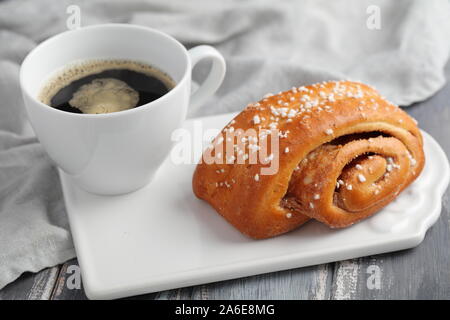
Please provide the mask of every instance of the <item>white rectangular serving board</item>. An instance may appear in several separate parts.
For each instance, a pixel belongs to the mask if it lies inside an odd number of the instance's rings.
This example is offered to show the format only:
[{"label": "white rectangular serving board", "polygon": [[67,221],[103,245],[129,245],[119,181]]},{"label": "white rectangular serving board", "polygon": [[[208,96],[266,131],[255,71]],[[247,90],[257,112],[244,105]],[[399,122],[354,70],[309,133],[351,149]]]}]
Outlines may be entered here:
[{"label": "white rectangular serving board", "polygon": [[[120,196],[101,196],[90,194],[76,187],[65,173],[60,172],[67,211],[86,293],[90,299],[111,299],[241,277],[399,250],[414,247],[422,241],[428,228],[438,219],[441,209],[441,198],[448,184],[450,175],[448,160],[440,147],[428,134],[424,133],[426,165],[422,175],[390,205],[374,216],[346,229],[333,230],[317,222],[312,221],[290,233],[270,239],[262,240],[249,239],[231,226],[207,204],[194,196],[191,185],[194,164],[175,164],[168,157],[151,184],[136,192]],[[194,125],[202,124],[204,129],[210,128],[221,129],[235,114],[216,116],[186,121],[184,127],[192,132]],[[198,160],[201,149],[193,157]]]}]

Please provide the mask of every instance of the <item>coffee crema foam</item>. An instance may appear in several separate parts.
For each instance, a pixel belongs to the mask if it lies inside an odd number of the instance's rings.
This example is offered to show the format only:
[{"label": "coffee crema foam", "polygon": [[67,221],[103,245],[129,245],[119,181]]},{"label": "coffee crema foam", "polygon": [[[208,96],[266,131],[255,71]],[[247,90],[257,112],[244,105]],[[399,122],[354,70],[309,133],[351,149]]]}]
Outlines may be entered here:
[{"label": "coffee crema foam", "polygon": [[[112,69],[121,70],[129,70],[145,74],[152,77],[159,79],[169,90],[176,85],[172,78],[162,71],[148,64],[129,60],[107,59],[98,59],[72,63],[68,65],[47,80],[38,97],[41,102],[51,106],[52,98],[63,88],[80,79]],[[112,78],[100,78],[94,80],[90,83],[82,85],[74,94],[70,102],[72,106],[77,108],[84,113],[92,114],[116,112],[130,109],[136,107],[139,98],[138,93],[121,80]]]},{"label": "coffee crema foam", "polygon": [[91,83],[85,84],[78,89],[73,95],[72,99],[69,101],[70,105],[78,109],[83,113],[90,114],[108,113],[122,111],[136,107],[139,100],[139,93],[133,89],[123,81],[112,78],[100,78],[92,81]]}]

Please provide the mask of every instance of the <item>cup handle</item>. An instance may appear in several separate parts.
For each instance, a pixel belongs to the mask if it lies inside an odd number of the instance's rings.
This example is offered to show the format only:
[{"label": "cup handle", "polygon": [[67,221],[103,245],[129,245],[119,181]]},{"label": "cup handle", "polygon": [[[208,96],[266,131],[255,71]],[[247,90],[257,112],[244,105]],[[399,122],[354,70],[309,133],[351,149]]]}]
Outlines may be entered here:
[{"label": "cup handle", "polygon": [[191,62],[192,69],[200,60],[205,59],[211,59],[212,63],[212,66],[209,74],[204,81],[195,92],[192,93],[190,106],[193,107],[198,106],[205,102],[207,98],[214,94],[221,84],[224,78],[226,70],[226,66],[225,61],[222,55],[214,48],[210,46],[206,45],[201,45],[188,50],[188,52]]}]

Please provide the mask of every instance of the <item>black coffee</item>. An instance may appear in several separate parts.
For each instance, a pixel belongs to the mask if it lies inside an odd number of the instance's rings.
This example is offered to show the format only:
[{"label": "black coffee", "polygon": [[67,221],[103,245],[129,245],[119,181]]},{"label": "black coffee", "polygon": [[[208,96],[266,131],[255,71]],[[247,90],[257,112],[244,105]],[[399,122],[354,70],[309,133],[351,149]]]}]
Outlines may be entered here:
[{"label": "black coffee", "polygon": [[158,99],[173,88],[174,82],[169,76],[152,66],[131,61],[111,60],[98,60],[68,67],[50,81],[41,93],[41,101],[57,109],[67,112],[93,114],[116,112],[138,107]]}]

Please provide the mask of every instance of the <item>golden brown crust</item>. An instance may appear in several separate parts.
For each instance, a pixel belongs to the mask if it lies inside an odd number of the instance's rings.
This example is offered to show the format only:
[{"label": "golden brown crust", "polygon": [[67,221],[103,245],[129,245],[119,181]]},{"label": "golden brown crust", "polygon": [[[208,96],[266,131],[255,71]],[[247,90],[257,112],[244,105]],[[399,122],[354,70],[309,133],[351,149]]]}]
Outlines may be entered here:
[{"label": "golden brown crust", "polygon": [[[414,120],[401,109],[384,99],[372,88],[359,82],[337,81],[297,88],[264,98],[257,103],[249,105],[226,126],[215,140],[213,146],[206,151],[194,174],[193,189],[196,196],[207,201],[225,218],[243,233],[254,238],[266,238],[292,230],[313,218],[333,227],[345,227],[373,214],[391,201],[419,175],[424,165],[424,158],[421,134]],[[273,154],[254,164],[253,157],[259,152],[255,146],[267,140],[268,149]],[[273,163],[272,156],[279,160],[277,174],[263,175],[261,169],[270,167]],[[236,133],[249,129],[256,129],[258,141]],[[276,133],[280,137],[277,147],[271,138]],[[212,163],[210,156],[224,163]]]}]

